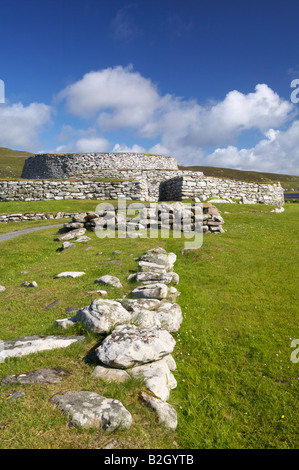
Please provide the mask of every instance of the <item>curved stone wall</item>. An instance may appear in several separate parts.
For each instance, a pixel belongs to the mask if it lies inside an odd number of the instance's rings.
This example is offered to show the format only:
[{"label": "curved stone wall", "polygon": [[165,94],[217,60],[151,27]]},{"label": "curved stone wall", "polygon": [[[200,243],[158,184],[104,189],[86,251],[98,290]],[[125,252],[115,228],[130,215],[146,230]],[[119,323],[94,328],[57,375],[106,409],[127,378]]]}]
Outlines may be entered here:
[{"label": "curved stone wall", "polygon": [[177,170],[178,168],[176,159],[172,157],[131,153],[82,153],[78,154],[39,154],[28,158],[25,162],[22,174],[22,178],[35,179],[50,178],[59,179],[82,174],[96,172],[104,169],[133,170]]}]

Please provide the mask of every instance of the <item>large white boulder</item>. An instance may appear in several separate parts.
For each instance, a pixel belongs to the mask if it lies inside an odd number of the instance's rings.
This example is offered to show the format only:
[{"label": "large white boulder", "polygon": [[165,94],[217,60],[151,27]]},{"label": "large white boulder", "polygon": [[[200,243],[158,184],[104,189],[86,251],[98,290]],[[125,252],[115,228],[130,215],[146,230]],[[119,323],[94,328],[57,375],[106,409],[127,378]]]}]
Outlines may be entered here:
[{"label": "large white boulder", "polygon": [[110,336],[108,336],[96,350],[96,354],[101,362],[110,367],[126,369],[132,367],[161,359],[166,355],[171,354],[175,345],[175,341],[168,331],[157,327],[146,328],[127,324],[128,325],[117,326]]},{"label": "large white boulder", "polygon": [[164,299],[167,297],[168,291],[167,285],[162,283],[157,283],[153,284],[149,284],[140,286],[136,288],[131,292],[132,296],[139,298],[157,299],[159,300]]},{"label": "large white boulder", "polygon": [[86,328],[91,332],[101,334],[109,332],[113,326],[129,323],[131,320],[131,313],[127,310],[118,302],[114,300],[103,299],[99,298],[91,302],[91,304],[84,308],[79,310],[73,320],[76,322],[81,321]]}]

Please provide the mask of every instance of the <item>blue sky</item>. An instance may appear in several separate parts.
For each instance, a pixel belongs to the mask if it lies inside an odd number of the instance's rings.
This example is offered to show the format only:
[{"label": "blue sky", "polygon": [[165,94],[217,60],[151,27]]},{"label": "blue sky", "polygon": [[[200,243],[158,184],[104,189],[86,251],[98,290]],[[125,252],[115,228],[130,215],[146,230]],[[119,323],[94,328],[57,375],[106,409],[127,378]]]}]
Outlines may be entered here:
[{"label": "blue sky", "polygon": [[299,5],[298,0],[196,0],[141,0],[137,1],[109,0],[0,0],[0,78],[5,82],[5,103],[0,103],[0,146],[39,152],[131,151],[172,155],[183,165],[207,165],[293,174],[299,174],[299,103],[291,102],[291,81],[299,78],[298,29]]}]

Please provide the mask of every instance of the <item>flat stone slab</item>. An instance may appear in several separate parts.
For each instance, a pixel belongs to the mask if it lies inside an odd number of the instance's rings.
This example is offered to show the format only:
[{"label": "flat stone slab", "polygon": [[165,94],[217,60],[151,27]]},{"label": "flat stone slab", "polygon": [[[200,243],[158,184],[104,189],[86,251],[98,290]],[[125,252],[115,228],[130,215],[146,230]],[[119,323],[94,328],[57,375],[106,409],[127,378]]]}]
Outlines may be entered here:
[{"label": "flat stone slab", "polygon": [[19,338],[15,340],[9,341],[4,342],[0,344],[0,363],[7,358],[12,357],[18,357],[42,351],[68,347],[70,345],[79,341],[82,341],[86,338],[83,336],[43,336],[35,335],[33,336],[27,336]]},{"label": "flat stone slab", "polygon": [[144,400],[146,404],[150,407],[157,413],[159,424],[163,424],[167,429],[175,430],[177,426],[177,415],[176,411],[173,406],[161,400],[150,395],[145,392],[141,392],[140,396]]},{"label": "flat stone slab", "polygon": [[167,297],[168,291],[167,285],[162,283],[156,283],[154,284],[149,284],[140,286],[134,289],[131,293],[131,295],[137,298],[144,298],[157,299],[159,300],[164,299]]},{"label": "flat stone slab", "polygon": [[80,272],[70,271],[66,271],[68,272],[64,272],[57,274],[54,278],[54,279],[63,278],[76,278],[86,274],[85,272]]},{"label": "flat stone slab", "polygon": [[55,325],[60,327],[64,329],[66,329],[74,325],[77,322],[73,319],[76,317],[68,317],[70,318],[59,319],[55,321]]},{"label": "flat stone slab", "polygon": [[125,382],[130,379],[130,376],[125,370],[121,369],[110,368],[101,366],[96,366],[93,373],[94,376],[100,378],[105,381],[110,382],[118,382],[122,383]]},{"label": "flat stone slab", "polygon": [[76,239],[78,240],[75,240],[75,243],[87,242],[93,239],[89,238],[91,237],[85,236],[81,236]]},{"label": "flat stone slab", "polygon": [[70,424],[80,426],[87,429],[92,428],[101,428],[107,432],[112,432],[118,428],[122,429],[126,429],[130,428],[132,421],[132,417],[128,410],[124,407],[120,401],[103,397],[94,392],[82,391],[70,391],[60,395],[56,395],[50,399],[51,403],[67,414],[70,422]]},{"label": "flat stone slab", "polygon": [[15,383],[26,384],[34,384],[32,383],[45,384],[49,383],[53,384],[58,383],[63,379],[70,375],[70,373],[63,369],[59,368],[50,368],[48,369],[40,369],[26,373],[15,375],[9,376],[4,378],[1,383],[3,385]]},{"label": "flat stone slab", "polygon": [[141,261],[138,264],[139,267],[142,272],[151,272],[166,273],[167,271],[164,265],[153,263],[155,262]]},{"label": "flat stone slab", "polygon": [[121,303],[123,307],[129,311],[134,312],[139,312],[144,309],[149,310],[153,310],[157,308],[160,304],[160,300],[156,299],[141,299],[143,298],[133,299],[124,298],[122,299],[115,299],[116,301]]},{"label": "flat stone slab", "polygon": [[134,377],[143,379],[148,390],[155,394],[155,396],[159,398],[164,401],[167,401],[169,398],[170,391],[177,387],[177,382],[170,370],[167,361],[163,359],[139,366],[134,367],[128,371]]},{"label": "flat stone slab", "polygon": [[67,241],[63,243],[62,246],[62,250],[65,250],[66,249],[75,247],[75,244],[70,242],[67,242]]},{"label": "flat stone slab", "polygon": [[142,282],[144,284],[149,284],[153,282],[154,281],[158,282],[162,282],[164,284],[178,284],[179,282],[179,276],[177,273],[171,272],[166,273],[152,272],[141,272],[136,274],[135,280],[138,282]]},{"label": "flat stone slab", "polygon": [[112,334],[106,338],[95,352],[101,362],[110,367],[124,369],[130,368],[139,365],[158,360],[167,355],[172,353],[175,345],[175,341],[168,331],[157,327],[145,328],[147,327],[137,327],[134,325],[122,325],[116,327]]},{"label": "flat stone slab", "polygon": [[84,228],[84,223],[76,222],[72,222],[64,224],[63,225],[63,229],[66,229],[67,231],[72,230],[83,228]]},{"label": "flat stone slab", "polygon": [[157,247],[146,251],[147,256],[148,255],[157,254],[167,254],[167,251],[162,247]]},{"label": "flat stone slab", "polygon": [[113,326],[129,323],[131,320],[131,315],[120,303],[113,300],[99,299],[95,299],[91,304],[84,308],[79,310],[76,315],[72,320],[76,322],[81,321],[86,328],[91,332],[101,334],[109,332]]},{"label": "flat stone slab", "polygon": [[22,398],[27,395],[25,394],[27,393],[17,390],[13,391],[9,396],[8,399],[11,400],[17,400]]},{"label": "flat stone slab", "polygon": [[88,291],[87,293],[91,295],[96,295],[100,297],[102,297],[108,295],[108,292],[104,290],[96,290],[92,291]]},{"label": "flat stone slab", "polygon": [[47,310],[53,308],[59,304],[61,302],[58,300],[55,301],[45,307],[43,310]]},{"label": "flat stone slab", "polygon": [[117,288],[122,288],[122,285],[120,281],[117,277],[109,275],[105,275],[95,280],[95,283],[105,284],[106,285],[110,285]]},{"label": "flat stone slab", "polygon": [[53,240],[62,242],[71,240],[75,238],[77,238],[85,234],[86,230],[85,228],[82,228],[78,229],[72,230],[57,237]]},{"label": "flat stone slab", "polygon": [[173,253],[157,253],[153,251],[149,251],[140,257],[141,261],[149,263],[152,263],[156,265],[161,265],[167,271],[172,271],[173,265],[175,263],[176,259],[176,255]]}]

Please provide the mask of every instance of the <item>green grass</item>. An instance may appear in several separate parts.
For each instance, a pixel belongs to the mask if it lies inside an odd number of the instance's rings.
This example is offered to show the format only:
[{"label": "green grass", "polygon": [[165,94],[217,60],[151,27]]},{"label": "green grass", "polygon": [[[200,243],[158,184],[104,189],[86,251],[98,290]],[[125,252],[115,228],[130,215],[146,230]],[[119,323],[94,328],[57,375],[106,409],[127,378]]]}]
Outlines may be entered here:
[{"label": "green grass", "polygon": [[[119,202],[115,200],[100,201],[92,199],[77,200],[73,199],[74,200],[66,200],[28,201],[30,202],[20,201],[0,202],[0,215],[3,215],[17,213],[50,213],[55,214],[58,212],[75,212],[94,211],[99,203],[105,206],[110,204],[115,205]],[[217,204],[217,208],[222,211],[236,212],[249,211],[268,211],[277,206],[270,205],[254,204],[256,205],[228,204],[223,203],[221,204]],[[127,205],[140,202],[141,201],[127,201]],[[183,201],[194,205],[191,199],[187,199]],[[142,204],[146,204],[143,201]]]},{"label": "green grass", "polygon": [[61,219],[55,219],[32,221],[15,222],[5,223],[0,223],[0,235],[2,234],[19,231],[32,227],[47,226],[62,224],[66,223],[71,221],[71,218],[63,218]]},{"label": "green grass", "polygon": [[0,202],[0,215],[10,214],[15,213],[48,213],[67,212],[94,211],[99,203],[105,206],[110,204],[114,205],[117,204],[117,200],[100,201],[93,199],[90,200],[86,199],[82,200],[78,199],[72,199],[70,200],[64,200],[30,201],[28,202],[24,201],[20,201]]},{"label": "green grass", "polygon": [[[297,448],[299,443],[297,430],[298,414],[298,365],[291,362],[291,341],[298,337],[298,238],[299,206],[289,203],[282,214],[261,212],[246,205],[222,205],[232,212],[224,215],[226,233],[205,235],[202,249],[182,254],[183,240],[168,239],[162,240],[98,239],[94,233],[87,233],[93,240],[62,252],[56,251],[60,244],[53,241],[56,229],[38,232],[1,243],[1,266],[0,283],[8,288],[0,297],[0,323],[1,339],[8,340],[31,334],[71,334],[83,332],[78,324],[68,332],[54,327],[54,320],[66,317],[65,308],[87,306],[94,297],[86,292],[95,289],[94,279],[104,274],[116,275],[123,283],[123,289],[108,288],[109,298],[117,298],[130,292],[137,285],[126,280],[127,275],[137,269],[137,264],[133,259],[154,246],[162,246],[178,255],[174,269],[180,276],[178,301],[183,310],[184,320],[179,333],[173,335],[177,342],[174,355],[178,367],[174,373],[179,386],[172,391],[169,402],[174,405],[178,413],[178,429],[174,432],[161,430],[154,413],[138,400],[138,392],[143,386],[133,380],[126,384],[107,384],[91,375],[95,364],[86,363],[82,358],[102,340],[97,335],[87,334],[85,342],[68,348],[9,360],[0,365],[0,378],[42,367],[63,367],[73,375],[56,385],[8,385],[0,387],[0,448],[99,448],[115,437],[119,448],[249,448]],[[69,390],[91,390],[106,396],[120,399],[133,415],[134,424],[129,432],[117,432],[109,437],[98,431],[87,431],[68,427],[67,418],[49,403],[50,396]],[[86,275],[76,279],[52,279],[56,274],[65,270],[83,270]],[[7,397],[15,388],[26,391],[26,398],[11,403]],[[35,280],[39,286],[36,290],[20,287],[24,280]],[[61,302],[49,311],[43,309],[57,299]],[[108,264],[108,259],[120,259],[122,264]],[[116,248],[123,252],[119,255],[111,255]],[[30,274],[22,275],[22,270],[29,270]],[[86,252],[87,245],[94,247]]]},{"label": "green grass", "polygon": [[0,178],[20,178],[25,160],[25,159],[32,155],[32,154],[28,152],[12,150],[7,148],[0,147]]}]

